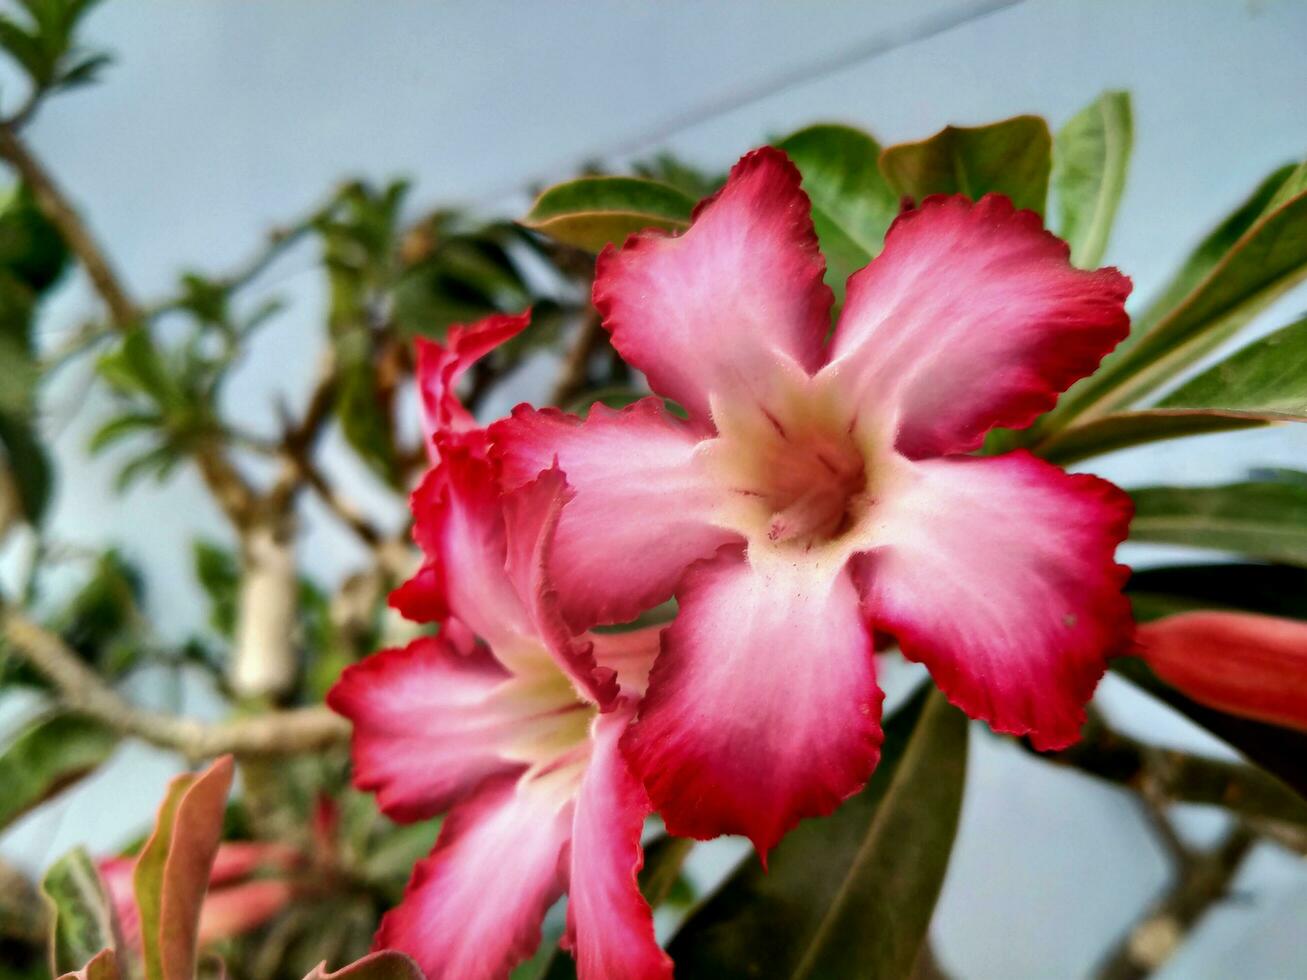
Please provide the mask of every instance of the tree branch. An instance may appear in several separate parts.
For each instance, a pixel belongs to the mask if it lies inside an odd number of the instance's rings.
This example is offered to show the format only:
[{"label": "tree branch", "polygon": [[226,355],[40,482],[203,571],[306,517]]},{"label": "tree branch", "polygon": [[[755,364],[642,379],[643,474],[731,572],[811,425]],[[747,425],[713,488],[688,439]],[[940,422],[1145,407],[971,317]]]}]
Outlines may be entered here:
[{"label": "tree branch", "polygon": [[279,711],[217,723],[204,723],[188,718],[136,708],[124,699],[79,659],[61,639],[11,608],[0,610],[4,638],[12,648],[55,686],[62,704],[102,722],[126,736],[134,736],[159,747],[183,753],[190,760],[199,760],[230,752],[239,755],[290,755],[345,744],[349,735],[349,724],[323,707]]},{"label": "tree branch", "polygon": [[106,255],[80,216],[46,169],[30,152],[19,137],[11,124],[0,125],[0,157],[12,165],[32,190],[38,206],[60,233],[86,270],[98,294],[102,297],[116,325],[122,330],[137,322],[139,312]]},{"label": "tree branch", "polygon": [[1247,827],[1239,823],[1218,848],[1191,857],[1169,890],[1107,956],[1096,975],[1101,980],[1142,980],[1163,966],[1179,947],[1190,930],[1210,907],[1227,896],[1231,883],[1257,838]]},{"label": "tree branch", "polygon": [[606,335],[602,327],[598,313],[591,308],[582,321],[550,398],[550,405],[564,406],[582,392],[587,384],[590,359],[603,345]]},{"label": "tree branch", "polygon": [[1081,741],[1059,753],[1038,754],[1045,761],[1076,768],[1085,773],[1165,801],[1214,805],[1251,817],[1307,826],[1307,802],[1270,774],[1251,766],[1217,760],[1150,745],[1110,728],[1100,717],[1090,716]]}]

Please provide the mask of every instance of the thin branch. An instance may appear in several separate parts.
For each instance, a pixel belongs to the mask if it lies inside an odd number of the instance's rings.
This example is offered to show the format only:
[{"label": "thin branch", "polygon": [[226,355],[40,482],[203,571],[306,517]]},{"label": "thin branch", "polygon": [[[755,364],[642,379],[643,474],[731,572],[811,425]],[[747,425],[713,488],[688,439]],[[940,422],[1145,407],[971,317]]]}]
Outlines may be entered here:
[{"label": "thin branch", "polygon": [[217,723],[205,723],[184,717],[136,708],[111,688],[58,637],[11,608],[0,610],[4,637],[10,647],[53,684],[63,705],[103,722],[125,736],[133,736],[160,747],[179,752],[194,761],[230,752],[240,755],[292,755],[346,743],[350,731],[346,722],[323,707],[284,710]]},{"label": "thin branch", "polygon": [[1038,754],[1042,760],[1070,767],[1140,793],[1148,791],[1155,800],[1213,805],[1250,817],[1307,826],[1307,802],[1270,774],[1249,765],[1217,760],[1151,745],[1116,731],[1095,715],[1087,724],[1081,741],[1061,752]]},{"label": "thin branch", "polygon": [[1167,892],[1105,958],[1096,975],[1101,980],[1142,980],[1161,968],[1180,946],[1192,928],[1209,908],[1227,896],[1232,882],[1257,839],[1256,834],[1240,823],[1218,847],[1209,852],[1195,855]]},{"label": "thin branch", "polygon": [[10,163],[32,190],[38,206],[60,233],[86,270],[97,292],[103,299],[115,324],[125,330],[138,320],[139,312],[105,253],[68,199],[41,163],[32,155],[11,125],[2,125],[0,129],[0,158]]},{"label": "thin branch", "polygon": [[589,365],[593,356],[604,344],[606,336],[597,313],[592,308],[581,323],[550,398],[550,405],[564,406],[582,392],[587,385]]}]

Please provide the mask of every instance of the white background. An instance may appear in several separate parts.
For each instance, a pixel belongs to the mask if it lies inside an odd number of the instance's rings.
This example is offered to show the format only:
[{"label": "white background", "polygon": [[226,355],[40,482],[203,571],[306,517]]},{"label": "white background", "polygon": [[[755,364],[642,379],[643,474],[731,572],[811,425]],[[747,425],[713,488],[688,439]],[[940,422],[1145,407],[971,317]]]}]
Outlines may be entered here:
[{"label": "white background", "polygon": [[[223,271],[250,255],[268,226],[303,213],[343,176],[413,178],[413,210],[472,201],[488,213],[520,214],[528,182],[565,176],[581,160],[669,148],[703,165],[722,169],[749,147],[813,121],[838,119],[866,127],[884,143],[924,137],[946,123],[978,123],[1030,111],[1058,125],[1104,88],[1128,88],[1134,96],[1136,154],[1108,260],[1130,274],[1145,300],[1199,237],[1273,168],[1307,152],[1307,4],[1287,0],[980,4],[959,0],[895,3],[366,3],[361,0],[173,3],[117,0],[92,15],[86,36],[118,56],[103,85],[53,101],[30,131],[34,142],[109,246],[131,287],[144,298],[164,291],[184,267]],[[1038,763],[976,729],[962,830],[935,927],[944,966],[961,978],[1080,977],[1163,885],[1167,867],[1128,800],[1108,787]],[[150,573],[150,612],[162,637],[179,637],[200,622],[204,609],[189,573],[189,542],[197,535],[226,538],[222,520],[189,474],[119,499],[110,488],[120,456],[88,460],[83,447],[105,404],[86,392],[86,371],[71,370],[46,391],[46,432],[56,437],[61,479],[53,526],[65,541],[121,547]],[[1241,877],[1238,897],[1211,916],[1164,976],[1278,978],[1307,975],[1307,875],[1301,862],[1263,848]],[[34,872],[74,842],[108,851],[141,828],[178,759],[131,747],[104,773],[6,834],[0,852]],[[299,400],[311,378],[324,301],[310,250],[281,261],[265,282],[293,307],[261,340],[228,394],[250,426],[268,425],[273,394]],[[1257,465],[1307,466],[1307,434],[1287,427],[1122,453],[1094,469],[1126,484],[1228,481]],[[301,560],[314,576],[331,583],[360,559],[353,542],[310,505],[311,534]],[[1103,702],[1122,724],[1185,745],[1201,744],[1186,725],[1108,682]],[[45,311],[43,340],[52,347],[95,308],[83,281],[75,276]],[[677,121],[877,47],[880,53],[671,132]],[[369,504],[384,500],[334,446],[328,461]],[[1258,321],[1261,330],[1281,325],[1305,306],[1301,289]],[[1212,814],[1188,813],[1184,828],[1200,840],[1221,830]],[[504,402],[529,397],[544,368]],[[1156,560],[1163,552],[1139,549],[1131,560]]]}]

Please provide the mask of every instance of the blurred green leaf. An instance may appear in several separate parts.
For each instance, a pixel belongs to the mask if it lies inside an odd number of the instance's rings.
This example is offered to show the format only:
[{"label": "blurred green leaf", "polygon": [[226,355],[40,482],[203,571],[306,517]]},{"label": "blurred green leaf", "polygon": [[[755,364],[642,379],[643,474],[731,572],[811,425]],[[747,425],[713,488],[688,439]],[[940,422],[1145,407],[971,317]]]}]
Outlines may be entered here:
[{"label": "blurred green leaf", "polygon": [[669,153],[663,152],[635,163],[631,169],[635,175],[668,185],[680,191],[692,200],[698,201],[715,193],[725,184],[726,174],[704,172]]},{"label": "blurred green leaf", "polygon": [[867,788],[826,819],[804,821],[773,850],[767,872],[751,857],[689,918],[668,946],[683,980],[763,977],[908,977],[922,945],[948,862],[962,798],[967,744],[967,719],[935,692],[924,689],[888,721],[881,761]]},{"label": "blurred green leaf", "polygon": [[1214,409],[1269,420],[1307,420],[1307,316],[1245,347],[1183,385],[1158,403],[1161,408],[1184,409]]},{"label": "blurred green leaf", "polygon": [[990,192],[1008,196],[1016,206],[1043,214],[1050,175],[1052,140],[1044,119],[1026,115],[979,127],[947,127],[925,141],[895,145],[883,150],[879,166],[890,187],[898,194],[908,196],[918,203],[931,194],[963,194],[975,200]]},{"label": "blurred green leaf", "polygon": [[826,281],[842,304],[847,278],[868,263],[880,250],[886,230],[899,212],[899,199],[877,168],[882,148],[870,135],[848,126],[825,124],[804,128],[774,144],[787,153],[802,174],[802,187],[811,199],[813,220],[827,266]]},{"label": "blurred green leaf", "polygon": [[1127,586],[1138,621],[1147,621],[1164,615],[1197,609],[1233,609],[1307,620],[1307,569],[1286,565],[1267,565],[1243,563],[1210,564],[1165,566],[1133,571]]},{"label": "blurred green leaf", "polygon": [[114,644],[134,639],[144,593],[144,585],[140,571],[116,551],[111,549],[97,557],[88,578],[52,619],[52,624],[64,640],[87,661],[102,671],[108,671],[106,653]]},{"label": "blurred green leaf", "polygon": [[553,186],[543,191],[521,223],[560,242],[596,253],[609,243],[619,245],[630,235],[648,228],[676,231],[687,229],[695,201],[671,186],[642,178],[630,177],[597,176],[580,178]]},{"label": "blurred green leaf", "polygon": [[1137,510],[1130,529],[1131,540],[1227,551],[1266,560],[1307,567],[1307,485],[1287,478],[1210,487],[1148,487],[1129,491]]},{"label": "blurred green leaf", "polygon": [[231,756],[225,756],[198,775],[185,774],[172,780],[157,817],[155,829],[138,856],[134,874],[134,889],[140,916],[145,980],[192,980],[196,971],[198,924],[201,904],[207,890],[210,869],[222,832],[226,798],[232,781],[233,767]]},{"label": "blurred green leaf", "polygon": [[59,713],[41,719],[20,732],[0,753],[0,786],[5,787],[0,799],[0,831],[24,814],[98,769],[113,753],[119,742],[118,736],[102,723],[74,713]]},{"label": "blurred green leaf", "polygon": [[224,637],[231,637],[234,632],[237,613],[238,590],[241,577],[239,562],[234,552],[211,541],[198,540],[193,543],[193,567],[196,578],[209,599],[210,607],[209,621],[214,630]]},{"label": "blurred green leaf", "polygon": [[52,971],[55,976],[79,970],[102,950],[120,945],[118,927],[107,891],[92,860],[83,848],[77,848],[58,860],[47,872],[41,884],[52,914],[51,949]]},{"label": "blurred green leaf", "polygon": [[1307,188],[1307,168],[1300,164],[1288,164],[1279,168],[1262,181],[1249,197],[1244,201],[1205,237],[1159,294],[1135,320],[1135,332],[1141,332],[1170,312],[1200,284],[1257,222],[1281,204]]},{"label": "blurred green leaf", "polygon": [[0,449],[4,449],[0,464],[7,468],[13,479],[23,514],[33,524],[39,523],[45,514],[53,492],[53,469],[47,452],[37,437],[27,419],[0,411]]},{"label": "blurred green leaf", "polygon": [[134,435],[162,429],[164,425],[164,419],[156,413],[148,412],[127,412],[110,419],[100,426],[92,436],[88,444],[88,450],[93,454]]},{"label": "blurred green leaf", "polygon": [[1060,221],[1059,235],[1071,245],[1071,263],[1081,268],[1096,268],[1102,260],[1125,184],[1133,137],[1131,101],[1127,92],[1109,90],[1073,117],[1055,136],[1052,182],[1059,205]]},{"label": "blurred green leaf", "polygon": [[1061,465],[1152,442],[1257,427],[1267,423],[1261,418],[1218,409],[1154,408],[1113,413],[1054,433],[1036,447],[1036,454],[1043,458]]},{"label": "blurred green leaf", "polygon": [[[1040,428],[1054,429],[1079,416],[1097,417],[1138,402],[1233,335],[1276,298],[1307,276],[1307,168],[1306,164],[1277,181],[1269,181],[1201,246],[1163,298],[1165,312],[1154,314],[1157,304],[1137,321],[1129,339],[1105,359],[1097,373],[1072,387]],[[1182,297],[1173,299],[1170,293],[1189,287]],[[1298,193],[1286,197],[1280,192],[1298,188]],[[1232,242],[1227,236],[1240,232]],[[1256,207],[1264,201],[1265,212]]]}]

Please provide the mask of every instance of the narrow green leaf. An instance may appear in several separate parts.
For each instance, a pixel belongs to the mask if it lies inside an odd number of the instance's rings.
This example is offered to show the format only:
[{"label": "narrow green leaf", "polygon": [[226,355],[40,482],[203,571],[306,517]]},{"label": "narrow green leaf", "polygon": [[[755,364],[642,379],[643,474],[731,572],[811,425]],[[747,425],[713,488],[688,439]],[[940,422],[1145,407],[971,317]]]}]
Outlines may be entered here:
[{"label": "narrow green leaf", "polygon": [[1237,717],[1197,703],[1158,679],[1141,659],[1123,656],[1112,661],[1111,669],[1240,751],[1250,761],[1275,776],[1301,796],[1307,798],[1307,766],[1302,765],[1307,756],[1307,733]]},{"label": "narrow green leaf", "polygon": [[1228,358],[1189,381],[1159,402],[1159,407],[1175,409],[1214,409],[1245,414],[1268,420],[1307,420],[1307,316],[1243,348]]},{"label": "narrow green leaf", "polygon": [[1052,179],[1061,218],[1059,235],[1071,245],[1071,263],[1081,268],[1096,268],[1102,260],[1125,184],[1133,137],[1131,102],[1127,92],[1105,92],[1068,122],[1055,137]]},{"label": "narrow green leaf", "polygon": [[597,252],[610,243],[620,245],[628,235],[649,228],[677,231],[687,228],[695,201],[682,192],[664,184],[642,178],[630,177],[599,176],[581,178],[553,186],[543,191],[522,221],[525,226],[567,244]]},{"label": "narrow green leaf", "polygon": [[1267,423],[1263,417],[1216,409],[1156,408],[1115,413],[1055,432],[1035,448],[1036,454],[1052,462],[1062,465],[1119,450],[1158,441],[1257,427]]},{"label": "narrow green leaf", "polygon": [[1307,620],[1307,570],[1287,565],[1232,563],[1163,566],[1133,572],[1126,588],[1135,608],[1136,619],[1142,622],[1174,613],[1199,609],[1232,609]]},{"label": "narrow green leaf", "polygon": [[94,432],[88,444],[88,451],[94,454],[134,434],[163,429],[164,421],[157,413],[129,412],[110,419]]},{"label": "narrow green leaf", "polygon": [[878,170],[881,147],[868,133],[843,125],[823,124],[802,129],[777,142],[776,146],[787,153],[802,174],[802,185],[812,202],[812,217],[827,266],[826,282],[835,293],[837,302],[842,302],[847,279],[880,251],[886,231],[899,211],[899,198]]},{"label": "narrow green leaf", "polygon": [[1039,428],[1047,431],[1066,425],[1072,418],[1092,419],[1137,403],[1233,335],[1276,298],[1307,276],[1307,170],[1306,166],[1275,174],[1250,199],[1203,243],[1159,301],[1135,322],[1131,336],[1105,360],[1097,373],[1073,386]]},{"label": "narrow green leaf", "polygon": [[1267,176],[1248,197],[1199,243],[1177,272],[1141,315],[1135,318],[1135,329],[1140,332],[1155,323],[1172,310],[1191,293],[1259,219],[1306,187],[1303,182],[1307,172],[1302,165],[1287,164]]},{"label": "narrow green leaf", "polygon": [[53,492],[54,482],[53,468],[46,450],[39,440],[28,419],[8,412],[0,412],[0,447],[3,451],[0,461],[0,466],[5,466],[12,477],[24,515],[29,522],[37,525],[44,517]]},{"label": "narrow green leaf", "polygon": [[140,916],[145,980],[193,980],[196,967],[199,910],[208,885],[210,868],[220,840],[226,799],[234,771],[231,756],[224,756],[199,775],[186,774],[173,779],[158,813],[154,831],[140,852],[134,873],[134,889]]},{"label": "narrow green leaf", "polygon": [[119,931],[110,899],[93,861],[83,848],[77,848],[60,858],[47,872],[42,882],[42,889],[51,911],[51,952],[52,972],[55,976],[80,970],[102,950],[119,946]]},{"label": "narrow green leaf", "polygon": [[58,713],[42,719],[24,730],[0,753],[0,784],[5,790],[0,796],[0,831],[19,817],[96,770],[111,756],[119,742],[118,735],[100,722],[73,713]]},{"label": "narrow green leaf", "polygon": [[210,541],[196,540],[193,545],[194,573],[210,602],[209,624],[221,635],[229,637],[234,633],[237,613],[238,591],[241,578],[239,562],[234,552]]},{"label": "narrow green leaf", "polygon": [[1132,540],[1170,544],[1232,552],[1266,560],[1307,567],[1307,484],[1288,480],[1256,481],[1213,487],[1150,487],[1129,491],[1137,510],[1130,529]]},{"label": "narrow green leaf", "polygon": [[1046,122],[1042,118],[1026,115],[979,127],[947,127],[925,141],[890,146],[880,156],[880,168],[892,190],[918,201],[932,194],[963,194],[975,200],[990,192],[1007,195],[1017,207],[1044,213],[1050,174],[1052,141]]},{"label": "narrow green leaf", "polygon": [[326,962],[320,963],[303,980],[425,980],[421,971],[411,957],[394,950],[384,950],[372,953],[334,972],[326,973]]},{"label": "narrow green leaf", "polygon": [[380,478],[389,483],[396,478],[391,414],[378,385],[376,338],[365,326],[359,325],[339,332],[334,340],[338,377],[335,412],[347,443]]},{"label": "narrow green leaf", "polygon": [[847,801],[831,817],[803,822],[773,850],[767,872],[750,856],[718,891],[693,912],[669,945],[681,980],[776,977],[907,977],[924,939],[947,865],[961,802],[966,754],[967,720],[935,693],[925,689],[888,721],[880,765],[865,791]]}]

